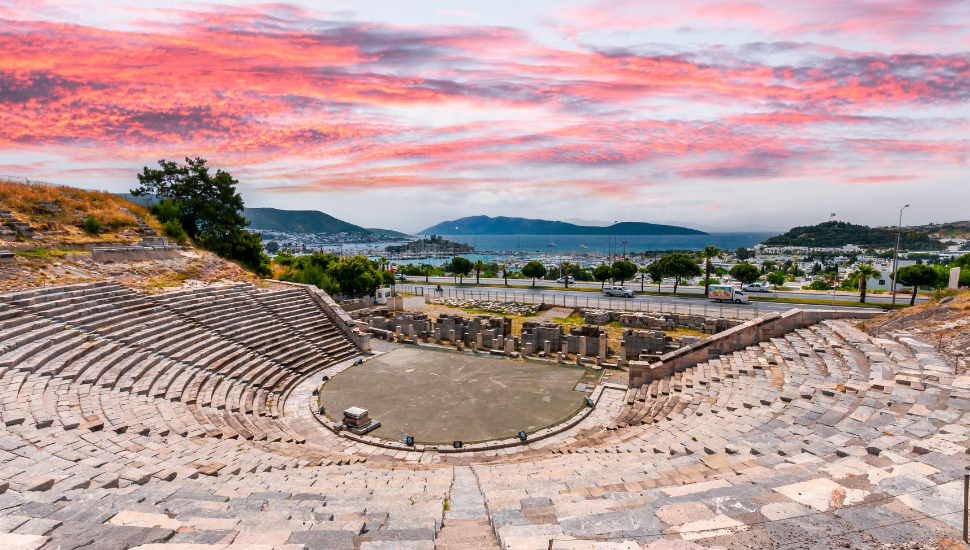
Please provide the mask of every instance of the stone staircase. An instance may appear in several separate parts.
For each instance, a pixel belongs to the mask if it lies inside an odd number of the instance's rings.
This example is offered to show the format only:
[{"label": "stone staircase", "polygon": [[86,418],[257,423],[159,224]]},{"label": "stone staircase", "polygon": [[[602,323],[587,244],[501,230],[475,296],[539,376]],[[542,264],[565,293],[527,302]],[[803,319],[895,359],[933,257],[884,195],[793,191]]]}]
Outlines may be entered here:
[{"label": "stone staircase", "polygon": [[500,547],[489,522],[484,500],[475,475],[471,468],[467,467],[454,467],[454,478],[447,502],[449,507],[445,512],[444,525],[435,542],[436,550],[498,550]]}]

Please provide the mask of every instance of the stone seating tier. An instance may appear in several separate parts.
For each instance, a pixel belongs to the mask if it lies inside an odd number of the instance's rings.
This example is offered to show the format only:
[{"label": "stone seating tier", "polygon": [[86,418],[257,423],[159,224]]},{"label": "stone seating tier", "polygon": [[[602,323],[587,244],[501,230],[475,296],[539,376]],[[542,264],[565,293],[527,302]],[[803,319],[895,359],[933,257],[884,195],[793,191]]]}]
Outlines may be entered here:
[{"label": "stone seating tier", "polygon": [[[579,427],[521,448],[475,453],[469,467],[439,462],[442,455],[348,444],[326,429],[303,444],[293,422],[310,411],[282,411],[281,400],[302,378],[299,366],[281,362],[284,347],[270,349],[208,329],[209,313],[179,312],[177,296],[145,298],[113,284],[47,288],[0,298],[0,548],[131,547],[153,544],[187,549],[272,548],[288,544],[333,550],[416,550],[474,548],[633,550],[663,536],[723,546],[786,547],[794,543],[871,548],[928,543],[959,536],[963,474],[970,444],[970,379],[958,375],[951,363],[904,331],[875,339],[848,321],[823,321],[697,363],[632,390],[604,389],[598,407]],[[242,288],[219,288],[212,301],[237,295],[249,310],[268,309],[306,342],[348,341],[339,331],[313,332],[311,300],[294,309],[282,294],[299,296],[301,289],[271,292]],[[332,374],[347,366],[331,355],[322,372]],[[182,295],[204,308],[204,291]],[[380,460],[391,455],[410,461],[407,467]],[[317,312],[319,323],[332,328],[329,318]]]}]

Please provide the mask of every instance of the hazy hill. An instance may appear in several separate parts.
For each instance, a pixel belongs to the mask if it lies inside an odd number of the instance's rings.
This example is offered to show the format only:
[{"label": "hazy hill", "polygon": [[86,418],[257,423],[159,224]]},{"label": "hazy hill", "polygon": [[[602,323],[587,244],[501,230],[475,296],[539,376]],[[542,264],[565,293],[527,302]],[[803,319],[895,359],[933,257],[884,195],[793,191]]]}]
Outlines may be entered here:
[{"label": "hazy hill", "polygon": [[[767,239],[763,244],[770,246],[840,247],[850,244],[865,247],[887,248],[895,245],[896,231],[837,221],[831,221],[812,226],[803,226],[795,227],[785,233]],[[931,239],[924,234],[916,231],[907,231],[904,227],[900,248],[908,250],[930,250],[946,248],[937,240]]]},{"label": "hazy hill", "polygon": [[611,235],[615,234],[620,235],[706,235],[707,233],[692,229],[674,226],[636,222],[624,222],[608,226],[582,226],[566,222],[507,217],[472,216],[450,221],[445,221],[423,230],[418,234],[446,234],[451,232],[448,228],[459,227],[454,233],[464,235]]},{"label": "hazy hill", "polygon": [[392,230],[383,229],[377,228],[367,228],[372,234],[387,236],[393,238],[406,238],[410,239],[412,236],[408,234]]},{"label": "hazy hill", "polygon": [[293,210],[284,210],[272,208],[246,208],[243,214],[250,222],[250,228],[256,230],[267,230],[297,233],[332,234],[344,232],[352,232],[364,234],[371,234],[370,230],[338,219],[319,211]]}]

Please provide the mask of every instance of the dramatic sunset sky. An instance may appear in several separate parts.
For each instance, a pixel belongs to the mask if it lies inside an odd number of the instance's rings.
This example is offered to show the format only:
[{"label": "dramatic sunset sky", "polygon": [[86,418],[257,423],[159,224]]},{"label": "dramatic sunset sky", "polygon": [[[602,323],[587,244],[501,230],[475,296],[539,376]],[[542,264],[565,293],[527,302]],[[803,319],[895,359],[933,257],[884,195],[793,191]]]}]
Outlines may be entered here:
[{"label": "dramatic sunset sky", "polygon": [[0,173],[116,192],[134,188],[136,171],[159,160],[201,156],[239,178],[246,205],[319,210],[364,226],[414,231],[444,220],[478,214],[570,219],[691,222],[717,228],[787,227],[826,220],[833,211],[843,220],[876,225],[895,223],[897,203],[911,203],[906,220],[916,223],[970,219],[970,123],[970,2],[949,0],[590,1],[491,1],[360,0],[284,3],[47,2],[43,0],[0,0]]}]

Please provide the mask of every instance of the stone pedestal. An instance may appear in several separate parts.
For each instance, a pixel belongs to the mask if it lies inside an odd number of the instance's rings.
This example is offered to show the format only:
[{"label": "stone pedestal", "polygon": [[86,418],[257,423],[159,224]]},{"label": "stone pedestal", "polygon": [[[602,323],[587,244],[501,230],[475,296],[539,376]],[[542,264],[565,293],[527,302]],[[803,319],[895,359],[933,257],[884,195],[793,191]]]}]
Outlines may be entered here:
[{"label": "stone pedestal", "polygon": [[601,335],[599,339],[599,346],[598,359],[605,360],[606,356],[607,348],[607,340],[605,336]]},{"label": "stone pedestal", "polygon": [[365,409],[358,407],[352,407],[344,411],[343,424],[348,430],[357,435],[363,435],[381,426],[380,422],[374,420],[369,417],[369,412]]},{"label": "stone pedestal", "polygon": [[560,363],[565,363],[565,359],[566,359],[565,355],[561,352],[558,352],[557,355],[557,362]]},{"label": "stone pedestal", "polygon": [[545,351],[547,355],[551,355],[552,351],[551,343],[549,340],[545,340],[544,343],[544,351]]},{"label": "stone pedestal", "polygon": [[504,351],[508,354],[513,352],[514,350],[514,342],[510,339],[506,340],[505,339]]}]

